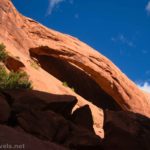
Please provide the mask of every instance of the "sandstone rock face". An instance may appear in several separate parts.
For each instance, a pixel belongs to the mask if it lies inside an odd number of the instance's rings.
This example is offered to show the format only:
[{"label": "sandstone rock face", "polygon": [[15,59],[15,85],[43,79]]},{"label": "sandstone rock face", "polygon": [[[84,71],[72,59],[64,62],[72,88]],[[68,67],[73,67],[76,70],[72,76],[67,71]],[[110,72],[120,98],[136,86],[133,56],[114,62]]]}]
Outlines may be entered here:
[{"label": "sandstone rock face", "polygon": [[[34,47],[35,47],[35,39],[31,40],[30,37],[33,34],[31,28],[38,29],[38,23],[32,20],[21,15],[15,8],[11,2],[12,1],[6,0],[1,0],[0,11],[0,42],[3,42],[6,46],[7,51],[11,54],[11,58],[17,58],[15,59],[16,61],[13,60],[13,66],[12,64],[12,60],[7,62],[7,66],[9,70],[13,70],[24,69],[30,77],[30,79],[32,82],[33,86],[35,90],[42,91],[54,94],[61,95],[71,95],[77,97],[78,101],[77,104],[74,109],[81,107],[85,105],[89,105],[92,112],[93,122],[93,126],[95,131],[99,136],[104,137],[104,133],[102,128],[103,126],[103,111],[85,99],[81,96],[71,90],[70,88],[63,86],[62,82],[46,71],[37,65],[37,63],[31,58],[29,50]],[[33,23],[33,27],[27,27],[29,22]],[[32,34],[28,36],[27,30],[30,29],[29,33]],[[45,30],[45,27],[44,27],[40,25],[43,29]],[[17,63],[18,59],[19,57],[19,63],[18,61]],[[22,62],[24,66],[21,65]],[[94,85],[94,81],[92,81],[93,83]],[[105,95],[107,94],[102,94]]]},{"label": "sandstone rock face", "polygon": [[[62,34],[58,32],[49,29],[45,27],[33,20],[25,17],[18,13],[12,4],[9,0],[1,0],[0,15],[0,29],[1,35],[0,40],[5,43],[10,51],[12,51],[17,55],[21,56],[22,61],[28,60],[30,54],[36,54],[39,56],[48,56],[62,60],[70,64],[74,65],[85,72],[90,78],[94,80],[99,87],[111,97],[111,99],[115,100],[118,105],[124,110],[130,111],[142,114],[150,117],[150,105],[147,99],[143,93],[138,89],[136,85],[132,82],[109,60],[93,49],[87,45],[81,42],[77,39],[68,35]],[[35,88],[40,89],[40,84],[35,83]],[[31,76],[34,75],[33,71],[30,71]],[[38,79],[34,77],[33,82]],[[43,86],[47,86],[46,81]],[[26,66],[27,70],[29,71],[29,67]],[[27,64],[27,62],[23,62],[23,63]],[[38,82],[43,82],[42,80]],[[20,55],[24,55],[23,57]]]},{"label": "sandstone rock face", "polygon": [[[23,142],[30,147],[26,149],[55,149],[59,149],[92,150],[114,150],[124,150],[129,149],[149,150],[150,130],[148,117],[150,117],[150,96],[142,91],[131,81],[108,59],[84,43],[73,37],[47,28],[35,21],[20,14],[15,8],[10,0],[0,0],[0,43],[3,42],[6,46],[6,48],[10,55],[5,64],[8,70],[18,71],[23,70],[29,75],[33,85],[33,90],[18,90],[0,91],[0,125],[0,137],[0,143],[10,143]],[[33,148],[32,145],[38,146]],[[8,135],[10,132],[11,136]]]},{"label": "sandstone rock face", "polygon": [[7,68],[12,71],[18,71],[25,67],[25,66],[20,60],[19,62],[19,58],[8,57],[5,63]]}]

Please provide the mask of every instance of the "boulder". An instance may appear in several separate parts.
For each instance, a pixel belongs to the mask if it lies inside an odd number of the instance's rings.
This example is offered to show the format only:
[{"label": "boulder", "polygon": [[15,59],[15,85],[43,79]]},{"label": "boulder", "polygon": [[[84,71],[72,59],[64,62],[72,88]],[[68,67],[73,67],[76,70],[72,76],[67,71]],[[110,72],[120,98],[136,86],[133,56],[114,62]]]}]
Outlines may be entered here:
[{"label": "boulder", "polygon": [[8,99],[12,105],[12,109],[15,113],[19,113],[24,111],[33,110],[52,110],[66,117],[69,117],[75,104],[77,103],[77,99],[73,96],[65,95],[60,95],[52,94],[44,92],[33,90],[27,89],[23,90],[8,90],[3,91],[3,93]]},{"label": "boulder", "polygon": [[0,123],[2,123],[7,122],[10,116],[11,109],[10,108],[10,107],[5,98],[1,93],[0,95]]},{"label": "boulder", "polygon": [[7,126],[1,125],[0,126],[0,148],[5,149],[12,149],[17,150],[17,149],[34,150],[32,149],[39,150],[68,150],[68,149],[58,145],[51,142],[45,141],[43,141],[33,136],[26,133],[19,132],[12,128]]},{"label": "boulder", "polygon": [[72,148],[79,149],[77,148],[83,147],[83,148],[88,146],[92,148],[93,147],[101,148],[101,139],[92,132],[91,132],[88,130],[81,128],[66,120],[61,116],[51,111],[43,111],[45,112],[39,111],[29,111],[31,112],[26,112],[20,113],[17,117],[19,124],[25,131],[43,140],[45,140],[57,143],[58,144],[62,144],[67,147]]},{"label": "boulder", "polygon": [[91,111],[88,105],[86,105],[84,106],[79,108],[74,111],[71,118],[74,123],[79,126],[87,129],[94,132],[93,127],[93,120]]},{"label": "boulder", "polygon": [[109,111],[105,111],[104,115],[105,115],[104,127],[105,133],[105,137],[103,141],[103,146],[104,150],[134,150],[132,149],[141,150],[149,150],[150,148],[150,142],[149,144],[150,138],[150,119],[146,117],[139,114],[135,114],[135,113],[119,111],[120,112]]}]

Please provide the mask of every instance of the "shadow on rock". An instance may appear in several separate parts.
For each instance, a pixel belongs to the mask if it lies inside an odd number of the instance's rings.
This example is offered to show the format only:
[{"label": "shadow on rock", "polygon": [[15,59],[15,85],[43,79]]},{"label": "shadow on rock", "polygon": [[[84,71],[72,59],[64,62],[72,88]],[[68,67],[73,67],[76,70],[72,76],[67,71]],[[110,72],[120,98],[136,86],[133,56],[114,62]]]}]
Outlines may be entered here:
[{"label": "shadow on rock", "polygon": [[37,59],[40,64],[40,66],[50,74],[57,78],[58,79],[63,82],[67,82],[68,86],[74,88],[76,93],[77,93],[86,99],[87,99],[97,106],[102,108],[104,109],[117,110],[121,110],[120,106],[116,103],[116,101],[99,86],[90,75],[78,67],[66,61],[62,60],[58,57],[59,58],[52,57],[54,56],[39,55],[36,51],[40,50],[52,52],[52,54],[56,52],[51,49],[50,49],[47,47],[39,47],[35,48],[31,48],[29,51],[31,56]]},{"label": "shadow on rock", "polygon": [[137,114],[130,112],[125,112],[121,111],[117,112],[111,111],[105,111],[104,115],[105,120],[104,121],[105,139],[103,141],[103,148],[106,150],[149,150],[150,148],[150,119],[139,114]]},{"label": "shadow on rock", "polygon": [[[2,97],[0,97],[0,101],[2,98],[2,102],[4,102],[9,106],[11,111],[9,111],[5,119],[4,115],[5,125],[10,126],[11,130],[15,130],[24,136],[24,134],[28,134],[37,138],[42,141],[52,142],[58,145],[69,148],[78,150],[79,149],[86,149],[87,147],[92,150],[94,147],[101,149],[101,141],[100,137],[95,134],[92,130],[92,126],[93,122],[92,119],[91,112],[88,106],[84,106],[83,108],[79,109],[74,113],[73,118],[75,119],[74,123],[70,118],[72,118],[72,110],[76,103],[77,103],[77,99],[73,96],[65,95],[56,95],[38,91],[32,90],[8,90],[2,92]],[[76,122],[81,121],[77,114],[81,114],[81,118],[85,114],[86,113],[85,119],[81,122],[81,126]],[[7,141],[6,135],[4,140]],[[7,109],[4,110],[7,112]]]},{"label": "shadow on rock", "polygon": [[77,101],[76,97],[68,95],[57,95],[39,91],[33,90],[8,90],[2,92],[8,102],[11,106],[13,111],[16,113],[17,113],[30,110],[43,110],[41,111],[51,110],[64,116],[65,117],[69,117],[71,114],[72,109],[75,105],[77,102]]},{"label": "shadow on rock", "polygon": [[94,132],[93,126],[93,122],[92,113],[90,108],[89,105],[85,105],[85,106],[79,108],[74,111],[72,115],[72,120],[75,124],[79,126],[87,129],[93,132]]}]

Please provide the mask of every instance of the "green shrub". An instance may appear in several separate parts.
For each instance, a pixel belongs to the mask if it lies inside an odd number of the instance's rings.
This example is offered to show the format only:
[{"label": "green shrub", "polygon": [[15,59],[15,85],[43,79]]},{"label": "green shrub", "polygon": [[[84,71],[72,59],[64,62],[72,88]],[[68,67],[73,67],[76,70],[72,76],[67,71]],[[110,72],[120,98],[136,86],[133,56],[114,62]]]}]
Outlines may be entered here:
[{"label": "green shrub", "polygon": [[33,61],[30,61],[31,66],[37,70],[41,67],[40,66],[37,62]]},{"label": "green shrub", "polygon": [[39,60],[37,60],[34,58],[33,58],[30,60],[27,61],[30,62],[31,67],[35,68],[37,70],[41,67],[38,61]]},{"label": "green shrub", "polygon": [[22,89],[31,88],[31,83],[29,82],[29,78],[27,74],[24,72],[15,72],[11,71],[10,73],[7,73],[6,69],[2,66],[0,66],[0,90],[7,89]]},{"label": "green shrub", "polygon": [[63,86],[68,87],[69,87],[67,82],[63,82]]},{"label": "green shrub", "polygon": [[0,45],[0,61],[3,61],[7,59],[8,55],[5,49],[6,48],[4,44],[2,42]]},{"label": "green shrub", "polygon": [[71,90],[74,92],[75,92],[75,90],[72,86]]},{"label": "green shrub", "polygon": [[[63,82],[63,86],[70,88],[67,82]],[[72,86],[71,89],[74,93],[75,91],[75,90]]]}]

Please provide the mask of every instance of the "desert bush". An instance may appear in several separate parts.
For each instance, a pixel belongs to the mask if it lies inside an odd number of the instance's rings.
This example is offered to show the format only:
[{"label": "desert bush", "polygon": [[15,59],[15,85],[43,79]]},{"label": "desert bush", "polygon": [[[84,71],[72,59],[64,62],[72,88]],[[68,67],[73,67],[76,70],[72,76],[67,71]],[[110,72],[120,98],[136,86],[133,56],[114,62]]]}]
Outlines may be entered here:
[{"label": "desert bush", "polygon": [[66,82],[61,83],[63,84],[63,86],[70,88],[74,93],[75,91],[75,89],[73,87],[69,87],[68,83]]},{"label": "desert bush", "polygon": [[37,70],[41,67],[39,62],[38,61],[38,60],[33,57],[32,58],[32,59],[27,61],[30,63],[31,67],[35,68]]},{"label": "desert bush", "polygon": [[63,82],[63,86],[68,87],[69,87],[67,82]]},{"label": "desert bush", "polygon": [[7,89],[22,89],[31,88],[31,83],[30,83],[28,75],[24,72],[17,72],[11,71],[9,74],[3,66],[0,66],[0,90]]},{"label": "desert bush", "polygon": [[0,61],[3,61],[7,59],[8,55],[5,48],[6,48],[4,44],[2,42],[0,45]]},{"label": "desert bush", "polygon": [[31,66],[37,70],[40,68],[40,63],[39,65],[36,61],[32,60],[33,61],[30,61]]}]

